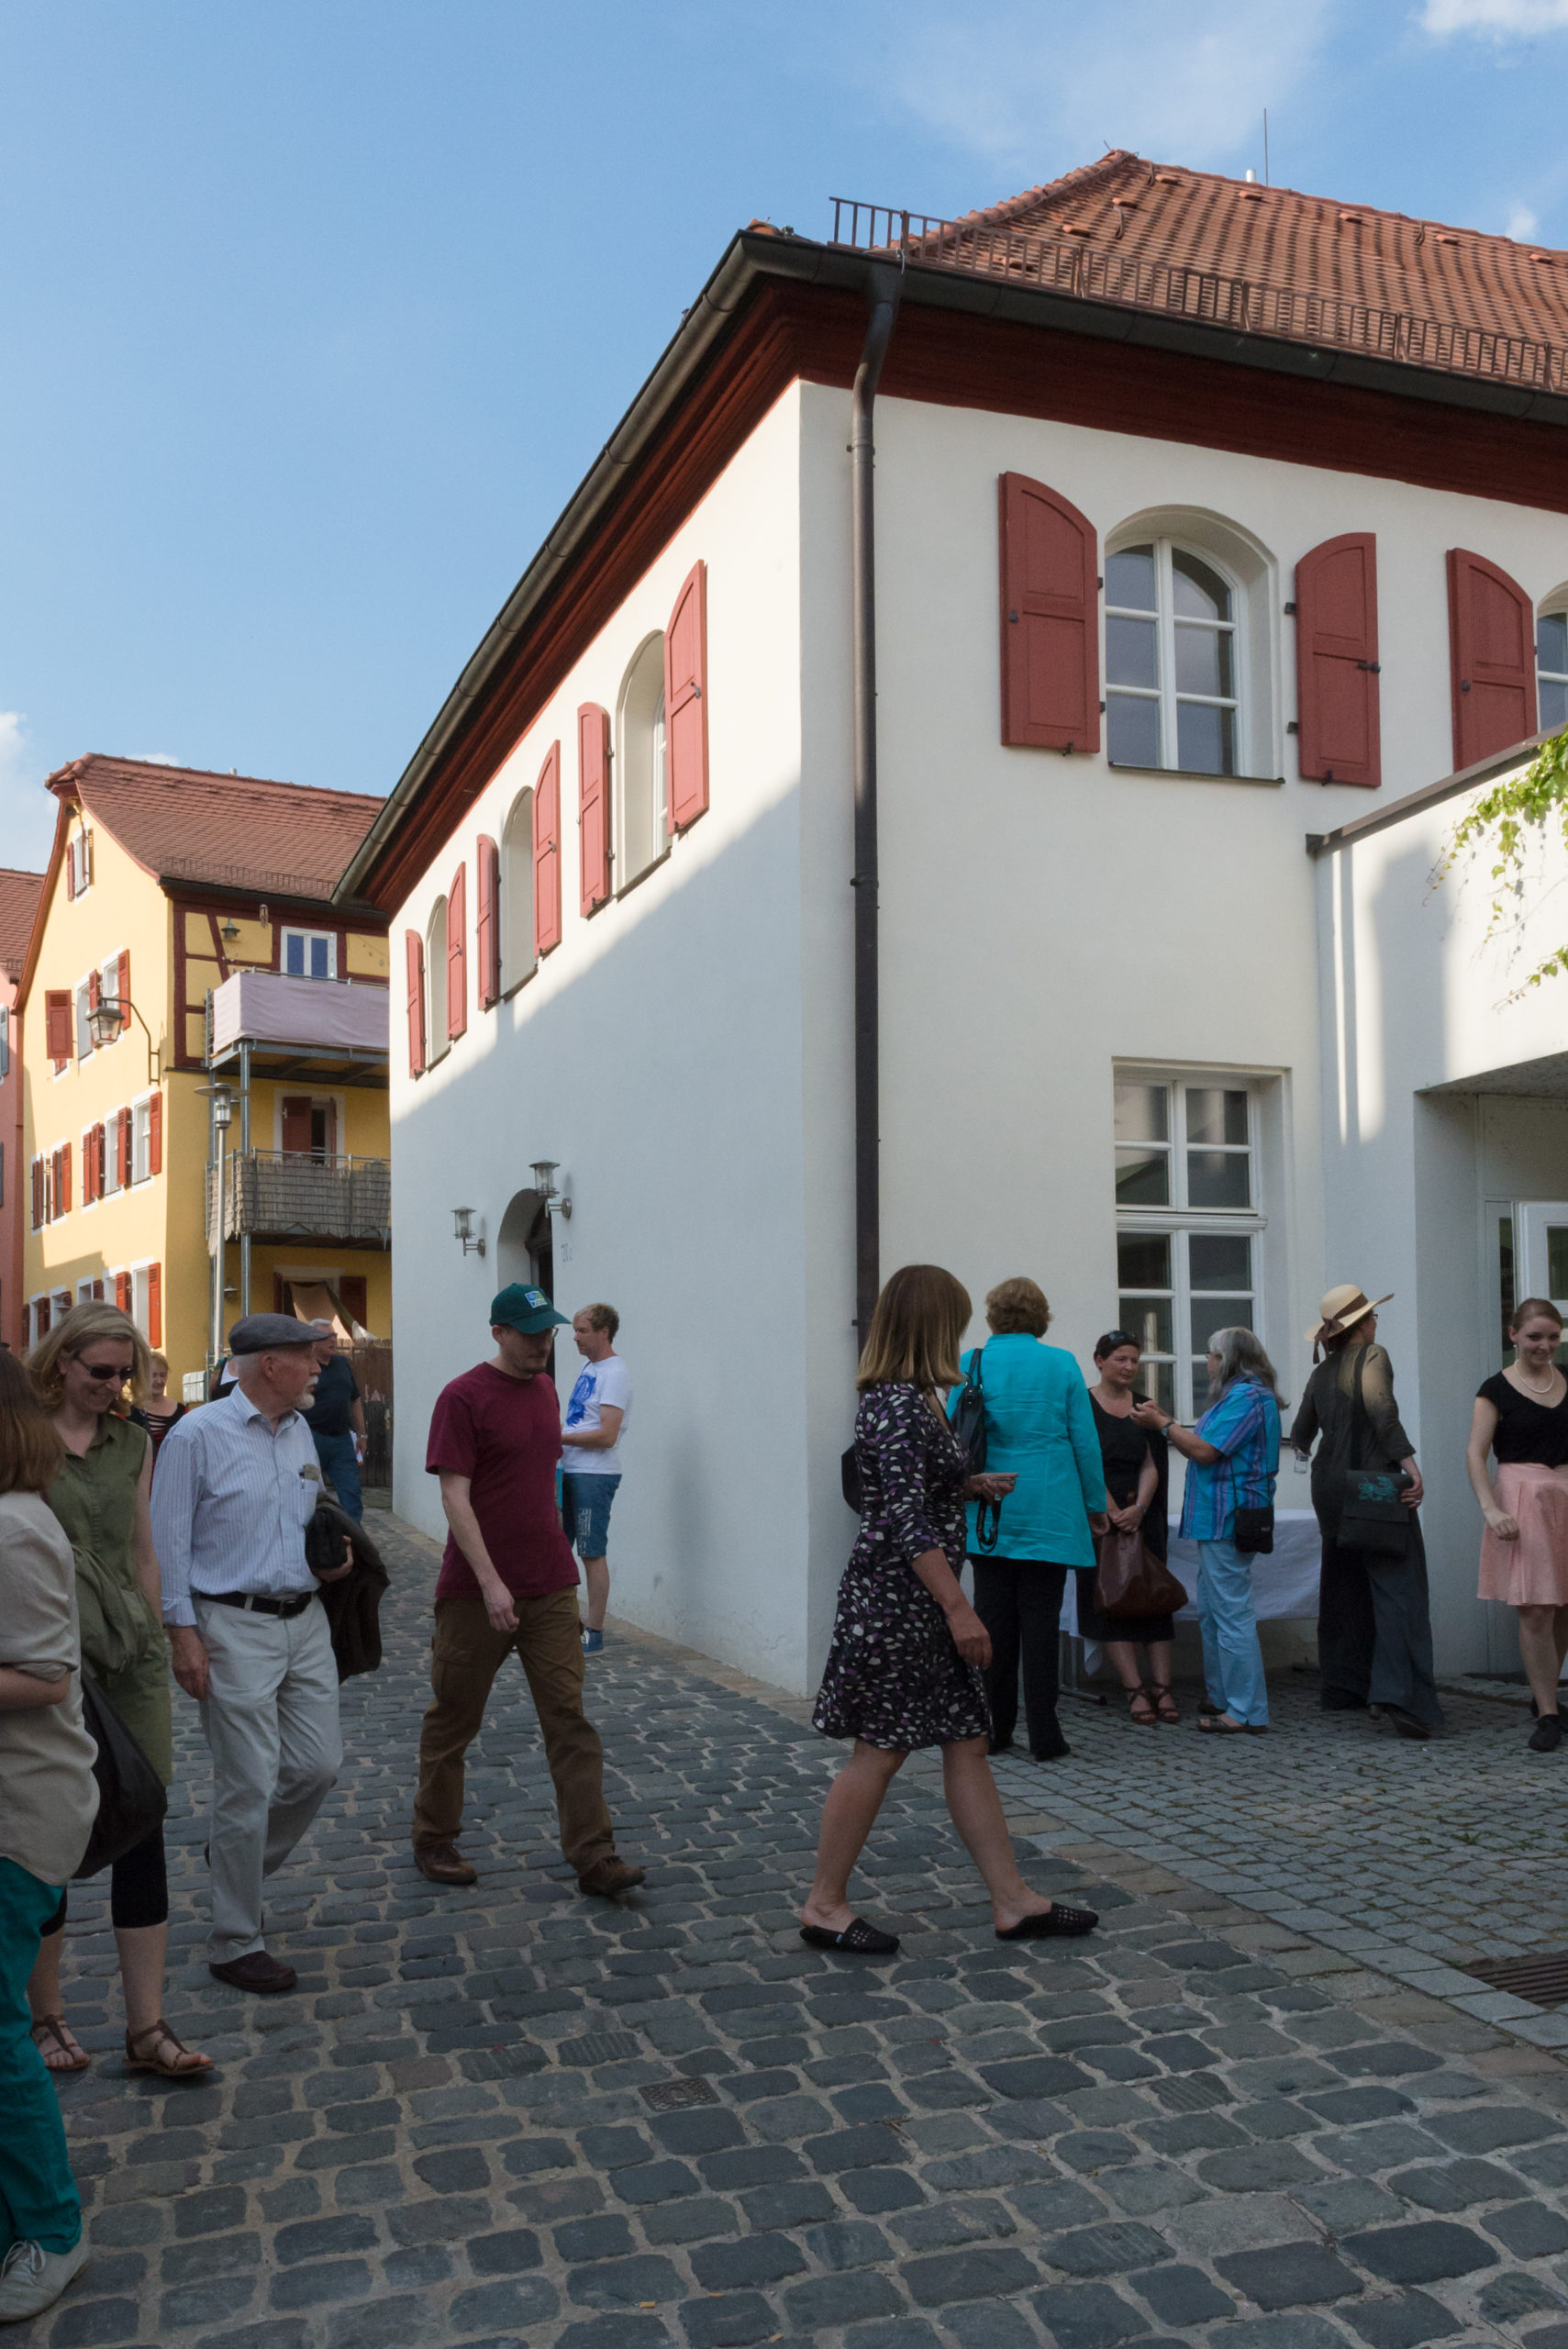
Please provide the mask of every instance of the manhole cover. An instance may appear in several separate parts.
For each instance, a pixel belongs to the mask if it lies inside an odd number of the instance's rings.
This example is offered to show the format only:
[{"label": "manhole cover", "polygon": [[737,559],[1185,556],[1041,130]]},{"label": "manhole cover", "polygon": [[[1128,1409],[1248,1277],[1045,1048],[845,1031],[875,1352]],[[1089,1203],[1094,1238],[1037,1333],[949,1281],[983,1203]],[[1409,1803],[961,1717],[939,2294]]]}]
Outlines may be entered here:
[{"label": "manhole cover", "polygon": [[547,2052],[537,2044],[525,2042],[512,2046],[485,2050],[467,2050],[459,2056],[460,2067],[467,2079],[476,2083],[492,2080],[521,2076],[544,2067],[548,2063]]},{"label": "manhole cover", "polygon": [[561,2042],[557,2050],[558,2063],[568,2065],[592,2066],[639,2054],[642,2051],[639,2035],[626,2032],[606,2031]]},{"label": "manhole cover", "polygon": [[699,2077],[682,2077],[643,2086],[639,2092],[650,2108],[657,2111],[667,2111],[695,2106],[716,2104],[718,2100],[713,2089],[706,2080]]},{"label": "manhole cover", "polygon": [[1179,2111],[1195,2111],[1217,2107],[1232,2101],[1230,2091],[1212,2072],[1199,2071],[1163,2077],[1151,2082],[1154,2092],[1168,2109]]},{"label": "manhole cover", "polygon": [[1548,2009],[1568,2004],[1568,1952],[1557,1952],[1473,1965],[1461,1969],[1495,1989],[1505,1991]]}]

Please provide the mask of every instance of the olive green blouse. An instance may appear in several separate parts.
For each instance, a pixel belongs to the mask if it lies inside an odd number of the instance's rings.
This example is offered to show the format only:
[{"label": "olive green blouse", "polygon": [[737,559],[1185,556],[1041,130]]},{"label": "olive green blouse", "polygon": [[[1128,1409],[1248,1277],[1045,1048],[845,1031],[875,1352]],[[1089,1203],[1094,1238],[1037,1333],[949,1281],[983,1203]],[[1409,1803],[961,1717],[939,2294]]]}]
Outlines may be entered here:
[{"label": "olive green blouse", "polygon": [[85,1456],[69,1453],[46,1498],[71,1542],[74,1556],[83,1662],[167,1785],[172,1779],[172,1720],[166,1642],[159,1612],[137,1580],[135,1555],[136,1494],[150,1441],[146,1430],[110,1411],[101,1420]]}]

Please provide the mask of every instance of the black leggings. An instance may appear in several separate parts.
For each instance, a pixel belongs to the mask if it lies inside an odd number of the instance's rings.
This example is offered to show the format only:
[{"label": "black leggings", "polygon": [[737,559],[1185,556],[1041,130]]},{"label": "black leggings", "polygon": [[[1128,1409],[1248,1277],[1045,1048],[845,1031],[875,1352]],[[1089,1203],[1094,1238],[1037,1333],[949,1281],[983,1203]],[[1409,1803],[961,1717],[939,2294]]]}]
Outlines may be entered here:
[{"label": "black leggings", "polygon": [[1059,1623],[1068,1567],[1062,1564],[970,1555],[974,1573],[974,1608],[992,1641],[993,1661],[985,1678],[994,1742],[1004,1746],[1011,1739],[1018,1719],[1020,1656],[1025,1711],[1030,1753],[1048,1757],[1060,1737],[1056,1710],[1059,1692]]},{"label": "black leggings", "polygon": [[[161,1822],[146,1839],[111,1865],[111,1921],[117,1930],[133,1930],[166,1923],[170,1912],[163,1833]],[[57,1911],[43,1930],[44,1937],[61,1932],[67,1920],[68,1891],[62,1890]]]}]

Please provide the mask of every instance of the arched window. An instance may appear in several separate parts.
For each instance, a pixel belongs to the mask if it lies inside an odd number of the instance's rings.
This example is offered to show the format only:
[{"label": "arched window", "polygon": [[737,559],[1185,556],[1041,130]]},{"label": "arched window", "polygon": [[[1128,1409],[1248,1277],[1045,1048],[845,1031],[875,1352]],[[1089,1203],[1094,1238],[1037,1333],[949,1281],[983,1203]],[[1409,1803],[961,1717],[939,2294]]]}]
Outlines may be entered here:
[{"label": "arched window", "polygon": [[1140,767],[1164,767],[1202,774],[1230,774],[1242,771],[1239,754],[1240,660],[1238,640],[1240,598],[1234,584],[1212,560],[1164,537],[1124,546],[1107,556],[1106,569],[1107,742],[1111,763]]},{"label": "arched window", "polygon": [[437,899],[427,931],[425,979],[426,1005],[427,1066],[433,1066],[450,1049],[448,995],[448,938],[447,900],[444,896]]},{"label": "arched window", "polygon": [[502,993],[509,993],[529,976],[536,967],[533,818],[534,794],[531,787],[520,791],[507,817],[500,851],[500,968]]},{"label": "arched window", "polygon": [[1568,725],[1568,587],[1548,598],[1538,618],[1536,645],[1539,711],[1538,725],[1541,730],[1560,730]]},{"label": "arched window", "polygon": [[620,886],[636,878],[664,853],[668,846],[665,740],[664,636],[658,632],[645,640],[628,668],[621,690],[617,712],[617,769],[620,796]]}]

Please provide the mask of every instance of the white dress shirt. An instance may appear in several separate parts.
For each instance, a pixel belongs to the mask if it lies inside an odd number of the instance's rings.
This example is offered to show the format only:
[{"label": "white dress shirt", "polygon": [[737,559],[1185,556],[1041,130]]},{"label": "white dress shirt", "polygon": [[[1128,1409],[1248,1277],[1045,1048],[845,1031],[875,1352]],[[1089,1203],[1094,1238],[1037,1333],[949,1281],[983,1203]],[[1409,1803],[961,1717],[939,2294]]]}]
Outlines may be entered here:
[{"label": "white dress shirt", "polygon": [[312,1435],[296,1410],[274,1423],[238,1388],[184,1416],[168,1433],[161,1448],[151,1492],[152,1532],[161,1565],[163,1620],[169,1625],[195,1625],[192,1596],[226,1594],[285,1598],[317,1587],[306,1558],[304,1533],[323,1488]]}]

